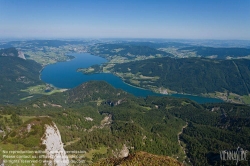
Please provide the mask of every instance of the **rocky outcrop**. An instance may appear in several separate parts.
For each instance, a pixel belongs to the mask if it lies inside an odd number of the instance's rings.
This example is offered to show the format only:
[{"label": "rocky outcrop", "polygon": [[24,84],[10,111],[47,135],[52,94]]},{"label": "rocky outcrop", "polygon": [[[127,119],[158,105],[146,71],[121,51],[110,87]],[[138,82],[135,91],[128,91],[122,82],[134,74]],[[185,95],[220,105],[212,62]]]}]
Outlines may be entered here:
[{"label": "rocky outcrop", "polygon": [[128,157],[129,153],[129,149],[127,148],[125,144],[124,143],[122,150],[120,152],[118,157],[121,158],[123,158]]},{"label": "rocky outcrop", "polygon": [[29,133],[31,130],[32,125],[30,124],[28,124],[27,127],[27,132]]},{"label": "rocky outcrop", "polygon": [[68,166],[69,164],[69,160],[63,147],[63,144],[61,140],[61,136],[59,131],[56,125],[54,123],[51,125],[45,125],[46,129],[44,135],[42,139],[42,145],[43,143],[46,147],[45,152],[46,152],[46,156],[49,160],[48,165],[59,166]]},{"label": "rocky outcrop", "polygon": [[107,104],[113,107],[114,106],[120,105],[121,103],[125,102],[125,99],[120,99],[116,101],[111,101],[109,100],[103,103],[106,104]]},{"label": "rocky outcrop", "polygon": [[26,59],[23,52],[22,51],[18,51],[18,57],[23,59],[26,60]]},{"label": "rocky outcrop", "polygon": [[118,149],[112,150],[112,152],[115,158],[121,158],[119,159],[125,158],[129,156],[129,151],[128,147],[124,144],[122,148],[123,149]]}]

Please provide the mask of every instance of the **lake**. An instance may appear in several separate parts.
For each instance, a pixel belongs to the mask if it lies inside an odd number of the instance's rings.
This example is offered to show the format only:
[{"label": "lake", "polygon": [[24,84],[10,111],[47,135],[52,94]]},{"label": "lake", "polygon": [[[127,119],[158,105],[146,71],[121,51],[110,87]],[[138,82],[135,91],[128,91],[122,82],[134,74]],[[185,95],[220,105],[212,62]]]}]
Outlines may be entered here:
[{"label": "lake", "polygon": [[[69,61],[64,62],[60,62],[53,64],[45,66],[41,73],[41,79],[45,82],[59,88],[73,88],[85,82],[92,80],[103,80],[107,82],[116,88],[119,88],[132,94],[139,97],[145,97],[151,95],[162,96],[162,94],[155,93],[149,90],[147,90],[128,85],[128,84],[124,83],[122,79],[110,73],[100,73],[88,75],[82,73],[77,71],[78,68],[86,68],[95,64],[101,64],[107,62],[107,60],[103,58],[86,53],[82,53],[80,54],[71,54],[76,57]],[[170,96],[181,98],[188,98],[195,101],[199,103],[215,103],[222,102],[222,100],[197,96],[180,94],[174,94]]]}]

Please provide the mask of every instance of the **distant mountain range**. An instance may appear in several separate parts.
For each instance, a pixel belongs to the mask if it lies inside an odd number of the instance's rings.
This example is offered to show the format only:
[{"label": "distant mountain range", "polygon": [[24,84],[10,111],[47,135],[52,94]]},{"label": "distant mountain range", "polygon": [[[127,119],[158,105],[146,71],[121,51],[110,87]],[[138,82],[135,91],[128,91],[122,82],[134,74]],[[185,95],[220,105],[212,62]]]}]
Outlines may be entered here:
[{"label": "distant mountain range", "polygon": [[6,48],[15,47],[27,49],[28,48],[33,49],[35,47],[46,47],[44,46],[51,47],[59,47],[64,45],[75,44],[84,44],[87,42],[83,41],[74,41],[58,40],[29,40],[25,41],[12,41],[8,42],[0,43],[0,48]]}]

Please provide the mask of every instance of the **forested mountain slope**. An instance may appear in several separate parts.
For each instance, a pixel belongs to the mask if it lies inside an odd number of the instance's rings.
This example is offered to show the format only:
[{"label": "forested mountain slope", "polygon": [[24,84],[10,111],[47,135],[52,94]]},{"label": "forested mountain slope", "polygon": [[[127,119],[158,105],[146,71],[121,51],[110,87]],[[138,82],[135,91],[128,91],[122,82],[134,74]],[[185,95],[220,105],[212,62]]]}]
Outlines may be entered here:
[{"label": "forested mountain slope", "polygon": [[1,50],[5,56],[0,56],[0,103],[15,103],[20,102],[20,98],[29,96],[26,92],[24,92],[20,91],[34,85],[43,84],[43,83],[39,78],[40,73],[39,73],[42,68],[42,66],[34,61],[30,60],[25,60],[18,57],[17,58],[18,54],[16,49],[8,49],[4,50]]},{"label": "forested mountain slope", "polygon": [[0,56],[11,56],[18,57],[18,52],[15,48],[11,47],[13,48],[0,49]]},{"label": "forested mountain slope", "polygon": [[[131,73],[135,75],[132,77],[124,77],[125,81],[138,86],[143,87],[147,87],[151,86],[168,88],[179,93],[200,94],[215,92],[215,91],[224,92],[224,91],[231,92],[241,95],[248,95],[250,91],[250,60],[243,59],[233,60],[220,60],[201,58],[185,58],[177,59],[165,57],[163,58],[158,58],[139,61],[131,62],[120,64],[116,64],[113,68],[112,72],[117,73]],[[134,83],[137,81],[137,84]]]},{"label": "forested mountain slope", "polygon": [[216,58],[222,59],[226,59],[228,57],[236,58],[239,57],[245,57],[250,56],[250,49],[246,48],[220,48],[210,47],[196,46],[192,46],[194,47],[190,47],[180,48],[179,51],[184,51],[184,50],[188,51],[192,51],[196,52],[197,55],[203,57],[214,56]]},{"label": "forested mountain slope", "polygon": [[[234,161],[222,161],[219,156],[221,150],[233,150],[239,146],[246,150],[250,150],[248,143],[250,136],[250,129],[249,122],[250,110],[249,106],[224,103],[220,104],[211,104],[201,105],[186,99],[179,99],[168,97],[157,97],[137,98],[123,91],[114,88],[105,82],[101,81],[92,81],[83,84],[71,90],[46,96],[18,106],[1,106],[0,128],[9,134],[13,131],[7,131],[9,119],[9,115],[14,115],[19,117],[23,120],[28,117],[41,116],[49,116],[56,124],[60,131],[65,150],[67,151],[78,150],[84,150],[86,153],[83,158],[88,164],[99,163],[118,163],[123,164],[131,162],[137,163],[141,160],[149,164],[166,161],[174,161],[160,156],[169,156],[176,159],[180,162],[189,163],[189,159],[193,165],[218,165],[235,164]],[[142,158],[142,153],[147,156],[144,161]],[[247,164],[247,161],[240,161],[241,164]],[[130,158],[123,158],[128,155]],[[101,158],[108,158],[106,161]]]}]

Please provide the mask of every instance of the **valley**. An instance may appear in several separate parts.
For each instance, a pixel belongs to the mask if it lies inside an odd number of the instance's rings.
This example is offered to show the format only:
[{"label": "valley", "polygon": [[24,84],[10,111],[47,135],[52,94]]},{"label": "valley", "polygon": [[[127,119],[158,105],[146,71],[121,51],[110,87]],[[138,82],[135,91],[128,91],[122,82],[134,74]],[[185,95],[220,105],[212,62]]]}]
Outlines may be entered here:
[{"label": "valley", "polygon": [[[33,41],[5,43],[5,46],[9,45],[17,47],[19,51],[23,51],[26,59],[19,58],[17,54],[9,52],[0,57],[1,69],[1,92],[0,109],[0,163],[7,159],[2,151],[42,151],[49,148],[42,143],[44,139],[50,140],[49,132],[57,133],[58,146],[49,147],[66,151],[59,155],[68,158],[65,162],[77,162],[86,165],[133,165],[140,164],[149,165],[153,163],[173,165],[233,165],[234,161],[225,161],[220,159],[220,150],[233,150],[239,146],[245,150],[249,150],[250,134],[249,118],[250,114],[249,99],[249,60],[243,59],[238,55],[229,61],[224,54],[215,59],[200,57],[194,49],[199,48],[187,49],[193,45],[180,43],[125,42],[121,43],[109,42],[101,44],[95,41],[51,41]],[[247,165],[250,161],[239,161],[243,165]],[[48,153],[47,157],[53,155]]]},{"label": "valley", "polygon": [[71,1],[41,0],[0,0],[0,166],[250,166],[250,30],[250,0],[209,1],[165,0],[143,1],[137,0],[115,1],[101,1],[81,0]]}]

